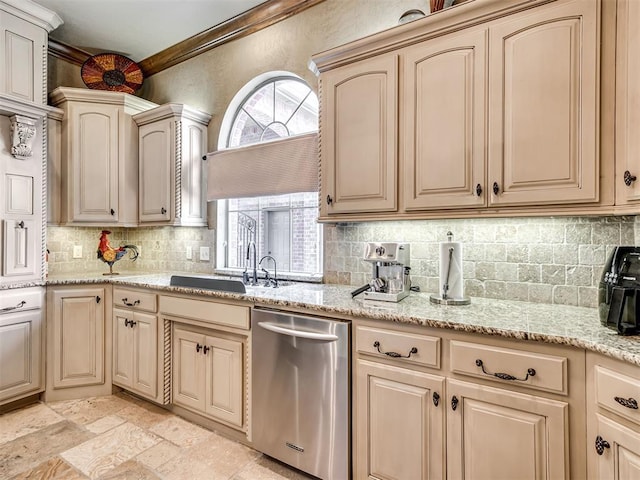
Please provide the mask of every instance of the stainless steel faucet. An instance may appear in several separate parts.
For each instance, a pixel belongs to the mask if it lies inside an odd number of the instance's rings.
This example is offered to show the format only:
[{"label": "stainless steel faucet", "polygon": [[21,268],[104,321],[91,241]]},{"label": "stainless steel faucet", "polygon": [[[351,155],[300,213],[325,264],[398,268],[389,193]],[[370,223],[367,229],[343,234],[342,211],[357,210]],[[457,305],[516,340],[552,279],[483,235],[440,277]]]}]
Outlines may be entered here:
[{"label": "stainless steel faucet", "polygon": [[[243,272],[243,283],[253,285],[258,285],[257,268],[258,264],[257,259],[257,255],[256,246],[254,241],[250,241],[247,247],[246,260],[248,266],[253,265],[252,273],[250,279],[246,269],[247,264],[245,267],[245,272]],[[253,251],[251,256],[251,250]],[[252,263],[249,261],[252,260]]]},{"label": "stainless steel faucet", "polygon": [[270,255],[265,255],[260,259],[259,264],[261,266],[263,261],[266,259],[272,260],[274,265],[274,275],[275,276],[271,277],[268,271],[263,267],[261,268],[265,275],[265,286],[272,286],[276,289],[278,287],[277,272],[277,266],[275,258]]}]

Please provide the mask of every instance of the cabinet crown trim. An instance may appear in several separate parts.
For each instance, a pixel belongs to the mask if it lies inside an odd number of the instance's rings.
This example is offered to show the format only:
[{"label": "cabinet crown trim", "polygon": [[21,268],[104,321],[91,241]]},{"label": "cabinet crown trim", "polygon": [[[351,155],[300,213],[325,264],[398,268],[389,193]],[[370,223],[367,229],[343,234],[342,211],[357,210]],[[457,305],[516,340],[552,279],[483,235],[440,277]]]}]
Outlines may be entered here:
[{"label": "cabinet crown trim", "polygon": [[201,111],[187,105],[175,103],[168,103],[137,114],[132,117],[138,126],[140,126],[157,121],[170,118],[181,119],[188,119],[202,124],[206,126],[213,117],[209,114]]},{"label": "cabinet crown trim", "polygon": [[157,104],[149,101],[126,93],[118,92],[102,91],[68,87],[57,87],[50,95],[51,102],[55,107],[69,101],[93,103],[105,104],[120,105],[132,111],[131,113],[138,113],[158,106]]},{"label": "cabinet crown trim", "polygon": [[30,0],[2,0],[0,3],[0,9],[38,26],[50,32],[64,23],[61,17],[56,13]]}]

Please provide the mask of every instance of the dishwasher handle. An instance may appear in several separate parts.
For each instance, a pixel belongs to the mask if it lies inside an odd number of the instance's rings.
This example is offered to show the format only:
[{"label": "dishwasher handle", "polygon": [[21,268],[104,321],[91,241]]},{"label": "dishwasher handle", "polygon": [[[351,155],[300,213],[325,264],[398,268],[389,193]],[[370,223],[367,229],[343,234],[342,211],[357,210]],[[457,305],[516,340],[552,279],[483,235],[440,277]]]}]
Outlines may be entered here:
[{"label": "dishwasher handle", "polygon": [[322,341],[337,341],[339,337],[337,335],[298,330],[283,327],[274,323],[266,322],[261,322],[257,325],[269,331],[281,334],[297,337]]}]

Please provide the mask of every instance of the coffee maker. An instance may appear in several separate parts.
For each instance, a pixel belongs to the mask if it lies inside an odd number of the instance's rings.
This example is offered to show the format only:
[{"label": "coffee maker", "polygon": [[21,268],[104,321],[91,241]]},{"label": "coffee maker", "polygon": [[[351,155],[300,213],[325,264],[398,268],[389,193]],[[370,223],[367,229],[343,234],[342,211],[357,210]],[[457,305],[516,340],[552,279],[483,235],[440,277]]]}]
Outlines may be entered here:
[{"label": "coffee maker", "polygon": [[364,260],[372,264],[372,279],[369,284],[353,292],[364,293],[364,300],[377,300],[393,302],[398,302],[408,296],[411,288],[410,273],[410,247],[409,243],[387,242],[370,242],[365,245]]},{"label": "coffee maker", "polygon": [[605,265],[599,286],[599,310],[600,320],[603,325],[615,330],[622,335],[632,335],[640,333],[640,246],[618,246],[613,249]]}]

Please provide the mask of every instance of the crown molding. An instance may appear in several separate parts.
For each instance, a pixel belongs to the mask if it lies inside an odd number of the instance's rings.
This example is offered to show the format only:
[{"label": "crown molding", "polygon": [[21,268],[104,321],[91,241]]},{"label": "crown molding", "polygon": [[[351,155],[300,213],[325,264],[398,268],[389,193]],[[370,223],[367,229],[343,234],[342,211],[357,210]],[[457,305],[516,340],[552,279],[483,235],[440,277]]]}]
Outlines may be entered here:
[{"label": "crown molding", "polygon": [[239,15],[206,30],[139,62],[138,62],[146,78],[150,76],[233,40],[247,36],[323,2],[325,0],[269,0]]},{"label": "crown molding", "polygon": [[[269,0],[241,14],[191,37],[141,61],[137,62],[146,78],[223,44],[261,30],[320,3],[325,0]],[[92,54],[59,41],[49,38],[49,54],[73,64],[81,66]]]}]

